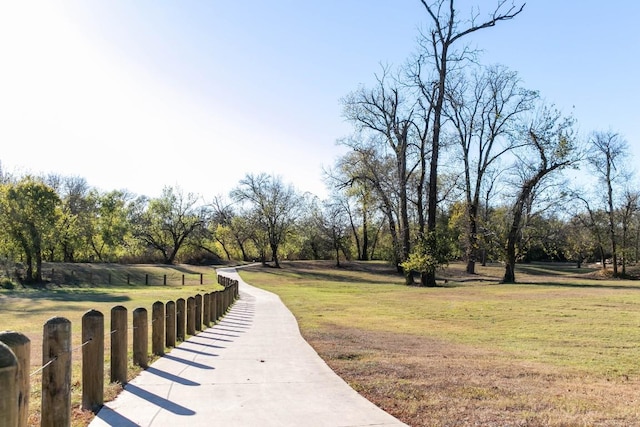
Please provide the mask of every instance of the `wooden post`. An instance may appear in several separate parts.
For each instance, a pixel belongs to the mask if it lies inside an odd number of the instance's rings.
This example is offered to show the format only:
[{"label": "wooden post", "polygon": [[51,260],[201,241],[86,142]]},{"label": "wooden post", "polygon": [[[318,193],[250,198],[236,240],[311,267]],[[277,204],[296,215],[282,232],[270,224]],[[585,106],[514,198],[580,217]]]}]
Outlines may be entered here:
[{"label": "wooden post", "polygon": [[164,304],[160,301],[153,302],[152,311],[152,350],[153,354],[160,356],[164,355],[165,339],[165,309]]},{"label": "wooden post", "polygon": [[196,296],[195,294],[195,330],[198,331],[202,331],[202,323],[203,299],[201,294],[197,294]]},{"label": "wooden post", "polygon": [[104,402],[104,317],[101,312],[94,310],[88,310],[82,318],[82,409],[90,410],[94,413],[98,413]]},{"label": "wooden post", "polygon": [[[27,427],[30,389],[30,351],[31,343],[28,337],[21,333],[13,331],[0,332],[0,341],[9,347],[17,359],[17,392],[18,416],[17,425],[20,427]],[[2,416],[0,415],[0,425],[3,425]],[[0,409],[0,414],[4,412]],[[2,403],[0,403],[0,408],[2,407]],[[4,389],[1,385],[0,389]]]},{"label": "wooden post", "polygon": [[110,327],[111,343],[111,347],[110,351],[111,357],[111,367],[110,378],[111,382],[116,382],[123,385],[127,383],[127,366],[128,338],[127,315],[127,311],[126,307],[120,305],[111,308],[111,323]]},{"label": "wooden post", "polygon": [[211,292],[210,297],[211,308],[210,317],[211,321],[213,324],[217,323],[218,315],[217,304],[217,297],[218,293],[218,291]]},{"label": "wooden post", "polygon": [[182,274],[182,286],[186,285],[185,284],[185,276],[186,275]]},{"label": "wooden post", "polygon": [[19,416],[18,393],[18,383],[17,379],[18,373],[18,362],[17,358],[11,349],[5,343],[0,341],[0,426],[14,427],[18,425]]},{"label": "wooden post", "polygon": [[203,307],[203,324],[205,328],[210,326],[210,294],[206,292],[203,296],[202,309]]},{"label": "wooden post", "polygon": [[221,290],[217,292],[217,319],[219,320],[223,317],[224,313],[224,290]]},{"label": "wooden post", "polygon": [[179,298],[176,302],[176,335],[178,341],[184,341],[186,336],[186,303],[183,298]]},{"label": "wooden post", "polygon": [[176,347],[176,303],[173,301],[168,301],[166,304],[166,347]]},{"label": "wooden post", "polygon": [[149,275],[147,274],[145,274],[145,285],[148,285],[149,281]]},{"label": "wooden post", "polygon": [[163,276],[163,285],[165,285],[166,287],[167,283],[167,276],[165,273]]},{"label": "wooden post", "polygon": [[68,319],[61,317],[53,317],[44,324],[42,360],[44,368],[42,374],[41,427],[48,427],[71,426],[71,323]]},{"label": "wooden post", "polygon": [[204,274],[200,273],[200,285],[204,284],[203,283],[203,275]]},{"label": "wooden post", "polygon": [[133,312],[133,363],[144,368],[148,368],[148,322],[147,309],[138,307]]},{"label": "wooden post", "polygon": [[195,297],[187,297],[187,335],[195,335],[195,322],[196,318],[195,313]]}]

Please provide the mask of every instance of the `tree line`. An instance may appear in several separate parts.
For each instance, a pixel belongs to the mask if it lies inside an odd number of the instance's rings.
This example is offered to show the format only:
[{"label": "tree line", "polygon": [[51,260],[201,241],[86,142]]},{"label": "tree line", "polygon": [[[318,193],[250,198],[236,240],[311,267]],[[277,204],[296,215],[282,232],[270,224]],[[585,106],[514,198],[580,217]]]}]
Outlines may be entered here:
[{"label": "tree line", "polygon": [[276,175],[248,174],[227,194],[208,199],[167,186],[158,198],[133,195],[124,190],[103,192],[89,187],[83,178],[51,175],[45,177],[0,175],[0,251],[7,273],[19,262],[23,282],[41,283],[41,261],[154,262],[203,262],[224,258],[279,263],[281,259],[328,259],[389,260],[411,285],[436,286],[436,271],[452,260],[465,260],[468,274],[475,274],[477,263],[500,261],[505,267],[503,282],[515,282],[515,262],[544,259],[600,262],[604,269],[611,265],[613,275],[627,275],[627,265],[638,260],[640,241],[639,193],[630,167],[628,142],[613,130],[578,134],[576,120],[543,99],[539,92],[525,87],[516,72],[502,65],[482,63],[481,54],[465,42],[476,32],[489,30],[524,13],[524,6],[502,1],[484,17],[475,8],[469,19],[461,19],[453,0],[421,1],[429,26],[418,35],[414,53],[399,67],[381,66],[372,86],[361,86],[342,98],[343,115],[353,126],[353,132],[337,142],[349,149],[323,174],[331,194],[324,201],[311,194],[302,194]]}]

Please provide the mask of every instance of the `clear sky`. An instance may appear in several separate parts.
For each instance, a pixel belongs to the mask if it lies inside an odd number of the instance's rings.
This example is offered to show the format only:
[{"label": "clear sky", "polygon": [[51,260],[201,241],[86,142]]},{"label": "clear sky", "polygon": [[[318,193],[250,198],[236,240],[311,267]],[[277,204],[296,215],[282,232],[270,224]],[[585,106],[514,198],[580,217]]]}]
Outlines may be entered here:
[{"label": "clear sky", "polygon": [[[400,65],[415,48],[418,31],[427,21],[419,0],[286,0],[202,1],[118,0],[10,1],[0,2],[0,161],[5,171],[15,173],[55,173],[86,178],[90,186],[106,190],[123,189],[156,198],[165,185],[176,186],[209,199],[218,194],[227,194],[247,172],[277,174],[300,189],[323,196],[322,167],[329,167],[343,150],[334,143],[352,131],[341,115],[340,98],[364,84],[369,86],[381,63]],[[518,72],[527,88],[539,90],[543,97],[568,113],[573,111],[582,132],[610,129],[621,133],[629,141],[634,159],[640,159],[640,130],[638,68],[640,57],[640,2],[630,0],[594,1],[529,0],[521,16],[468,38],[469,43],[484,50],[483,63],[501,63]],[[487,14],[498,2],[491,0],[461,0],[456,4],[464,18],[474,5]]]}]

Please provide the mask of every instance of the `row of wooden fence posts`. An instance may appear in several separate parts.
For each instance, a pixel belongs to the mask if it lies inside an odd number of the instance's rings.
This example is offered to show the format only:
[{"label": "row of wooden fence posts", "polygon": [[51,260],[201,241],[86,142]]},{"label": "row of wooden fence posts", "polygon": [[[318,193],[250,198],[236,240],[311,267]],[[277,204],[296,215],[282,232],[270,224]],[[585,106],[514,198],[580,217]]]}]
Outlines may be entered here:
[{"label": "row of wooden fence posts", "polygon": [[[71,358],[73,350],[71,343],[71,321],[62,317],[54,317],[45,322],[43,334],[43,366],[30,375],[30,341],[24,334],[13,331],[0,331],[0,427],[26,427],[28,422],[30,383],[30,376],[42,371],[41,426],[71,426]],[[156,301],[152,306],[151,321],[152,354],[162,356],[166,347],[175,347],[177,341],[184,341],[188,335],[193,335],[214,323],[218,322],[239,296],[238,282],[223,276],[218,276],[218,282],[224,286],[223,290],[167,302]],[[98,412],[104,402],[104,369],[105,349],[104,315],[96,310],[89,310],[82,316],[82,383],[82,409]],[[111,308],[110,341],[110,382],[127,384],[127,364],[128,338],[127,309],[121,305]],[[148,316],[146,308],[136,308],[132,315],[133,341],[133,363],[143,368],[148,367]]]},{"label": "row of wooden fence posts", "polygon": [[[87,273],[88,278],[87,280],[89,283],[93,283],[93,272]],[[108,273],[107,285],[112,285],[112,274]],[[204,281],[203,273],[199,273],[199,284],[202,285]],[[131,283],[131,275],[127,273],[126,278],[126,282],[129,286]],[[145,274],[145,285],[149,285],[149,274]],[[184,287],[185,283],[185,274],[181,274],[181,283]],[[167,276],[165,273],[163,276],[163,285],[167,285]],[[51,270],[51,279],[53,280],[55,274],[55,270],[53,267]],[[72,277],[75,277],[76,272],[72,270],[71,273]]]}]

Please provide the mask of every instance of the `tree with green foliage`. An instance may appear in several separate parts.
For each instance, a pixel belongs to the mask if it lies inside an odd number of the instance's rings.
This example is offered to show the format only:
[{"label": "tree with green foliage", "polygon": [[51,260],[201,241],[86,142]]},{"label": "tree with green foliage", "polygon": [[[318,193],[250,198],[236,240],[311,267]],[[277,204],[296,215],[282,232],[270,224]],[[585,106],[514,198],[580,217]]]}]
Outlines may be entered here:
[{"label": "tree with green foliage", "polygon": [[128,216],[128,206],[133,196],[125,191],[115,190],[103,193],[95,190],[90,192],[89,197],[90,202],[93,207],[94,217],[91,223],[91,229],[87,237],[90,246],[94,256],[101,262],[113,262],[123,255],[127,244],[127,239],[131,236],[132,228]]},{"label": "tree with green foliage", "polygon": [[192,193],[185,194],[180,188],[165,187],[160,197],[149,201],[145,209],[137,212],[134,221],[134,236],[152,250],[161,254],[163,263],[168,264],[173,264],[180,249],[187,243],[194,232],[205,225],[208,212],[204,207],[198,205],[198,197]]},{"label": "tree with green foliage", "polygon": [[43,248],[54,239],[54,233],[57,221],[60,215],[60,200],[54,189],[37,179],[30,176],[26,176],[15,183],[7,183],[0,185],[0,232],[5,233],[7,238],[13,242],[14,246],[20,249],[26,263],[26,274],[23,281],[28,284],[37,284],[42,282],[42,272]]}]

